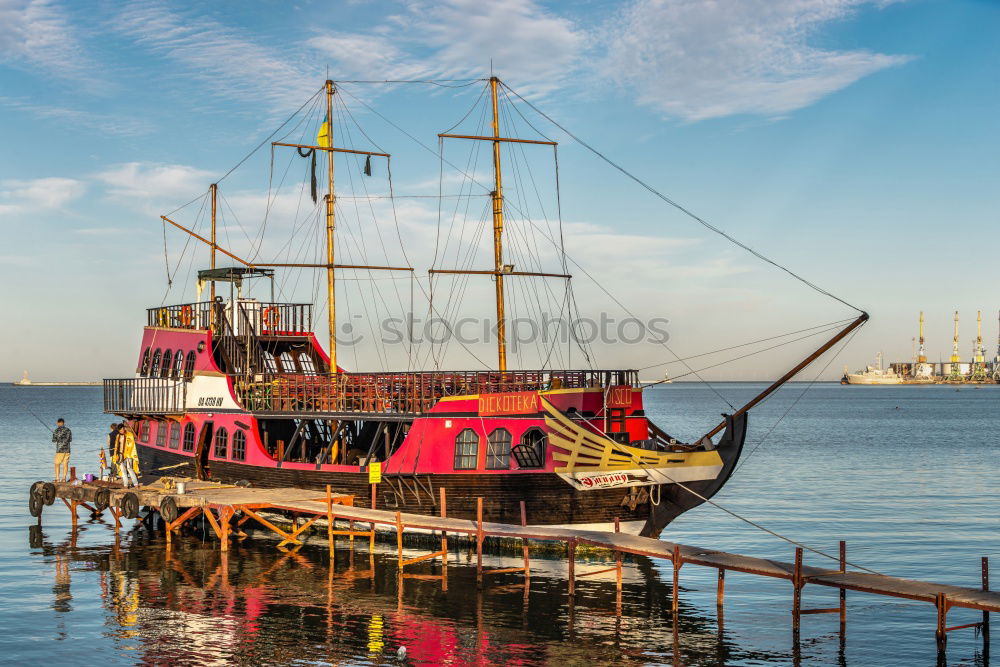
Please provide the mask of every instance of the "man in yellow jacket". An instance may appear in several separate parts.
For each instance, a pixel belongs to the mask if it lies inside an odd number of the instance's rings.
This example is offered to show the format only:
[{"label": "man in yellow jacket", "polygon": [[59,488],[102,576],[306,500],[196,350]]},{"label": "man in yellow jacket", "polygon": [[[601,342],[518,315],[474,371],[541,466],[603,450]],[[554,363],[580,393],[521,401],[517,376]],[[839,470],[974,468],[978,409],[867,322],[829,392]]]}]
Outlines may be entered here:
[{"label": "man in yellow jacket", "polygon": [[137,473],[138,471],[138,461],[135,435],[124,422],[119,427],[117,444],[116,448],[119,454],[119,465],[122,481],[127,489],[138,485]]}]

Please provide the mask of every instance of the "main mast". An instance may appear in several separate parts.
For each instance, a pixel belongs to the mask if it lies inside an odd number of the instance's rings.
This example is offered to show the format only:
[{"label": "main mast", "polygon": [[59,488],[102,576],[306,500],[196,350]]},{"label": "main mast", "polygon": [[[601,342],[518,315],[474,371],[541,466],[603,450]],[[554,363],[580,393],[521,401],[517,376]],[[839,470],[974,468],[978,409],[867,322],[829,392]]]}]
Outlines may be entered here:
[{"label": "main mast", "polygon": [[497,325],[498,349],[498,368],[501,372],[506,370],[506,345],[504,295],[502,242],[503,224],[503,206],[502,183],[500,156],[500,143],[497,88],[499,80],[495,76],[490,78],[490,85],[492,105],[493,153],[494,181],[495,188],[492,193],[493,213],[493,228]]},{"label": "main mast", "polygon": [[[327,288],[328,310],[329,340],[330,373],[337,372],[335,289],[335,263],[334,230],[335,226],[334,163],[334,156],[333,151],[327,151],[328,163],[328,192],[326,198]],[[333,148],[332,118],[333,100],[335,89],[332,80],[326,80],[326,88],[327,108],[325,124],[326,128],[325,141],[321,130],[318,145],[325,148]]]}]

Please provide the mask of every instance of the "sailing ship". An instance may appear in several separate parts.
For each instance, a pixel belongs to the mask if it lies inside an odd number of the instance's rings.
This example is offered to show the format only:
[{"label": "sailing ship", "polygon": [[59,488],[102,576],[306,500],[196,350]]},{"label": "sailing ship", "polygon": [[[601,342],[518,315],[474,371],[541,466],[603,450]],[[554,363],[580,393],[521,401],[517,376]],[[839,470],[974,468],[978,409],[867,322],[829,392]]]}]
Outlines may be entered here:
[{"label": "sailing ship", "polygon": [[[272,150],[291,149],[313,160],[312,186],[315,198],[317,155],[326,168],[325,260],[314,264],[247,260],[219,244],[216,235],[217,184],[210,185],[211,231],[208,239],[166,215],[160,218],[209,247],[210,267],[198,272],[198,297],[195,301],[149,308],[133,377],[104,380],[105,411],[129,420],[136,432],[141,468],[148,476],[181,475],[258,486],[324,488],[355,495],[355,504],[427,513],[439,511],[439,488],[447,489],[447,515],[474,519],[480,497],[484,521],[581,526],[656,536],[676,517],[710,499],[731,477],[745,443],[749,410],[866,320],[864,313],[741,408],[733,410],[696,440],[684,443],[647,418],[637,371],[626,369],[508,368],[504,285],[525,276],[569,280],[569,274],[516,270],[505,253],[502,149],[530,144],[555,145],[553,141],[502,136],[498,91],[505,85],[494,77],[482,81],[492,132],[480,135],[440,134],[441,139],[466,139],[492,147],[492,269],[431,269],[431,274],[489,275],[495,285],[497,366],[478,370],[413,370],[356,372],[338,364],[336,283],[341,270],[413,271],[412,267],[344,264],[335,261],[335,157],[348,154],[364,160],[367,174],[371,159],[390,155],[334,145],[335,82],[328,80],[318,94],[325,97],[325,116],[314,143],[272,142]],[[243,298],[247,281],[271,280],[280,268],[317,269],[325,277],[328,344],[324,350],[314,330],[313,305]],[[237,263],[233,266],[216,266],[220,254]],[[217,284],[228,285],[229,297],[217,292]]]}]

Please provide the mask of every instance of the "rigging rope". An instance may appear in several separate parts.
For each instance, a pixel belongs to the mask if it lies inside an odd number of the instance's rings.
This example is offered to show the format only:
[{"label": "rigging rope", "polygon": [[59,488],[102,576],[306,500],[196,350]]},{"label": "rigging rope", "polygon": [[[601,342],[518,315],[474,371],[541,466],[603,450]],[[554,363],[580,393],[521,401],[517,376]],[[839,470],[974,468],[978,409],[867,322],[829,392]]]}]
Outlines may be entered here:
[{"label": "rigging rope", "polygon": [[865,311],[813,283],[786,267],[769,258],[758,251],[739,241],[721,229],[713,225],[676,201],[663,194],[571,132],[501,81],[502,86],[535,111],[589,151],[658,198],[680,211],[700,224],[756,257],[782,271],[816,291],[849,307],[859,312]]}]

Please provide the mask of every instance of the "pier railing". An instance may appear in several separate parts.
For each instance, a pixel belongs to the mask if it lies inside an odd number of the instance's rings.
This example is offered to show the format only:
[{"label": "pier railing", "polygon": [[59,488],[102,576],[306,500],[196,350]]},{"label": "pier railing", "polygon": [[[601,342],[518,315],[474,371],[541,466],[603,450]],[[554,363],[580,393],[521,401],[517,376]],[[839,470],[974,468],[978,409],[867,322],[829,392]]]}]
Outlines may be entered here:
[{"label": "pier railing", "polygon": [[164,306],[147,309],[147,326],[156,327],[218,331],[220,323],[225,319],[237,333],[246,333],[243,329],[254,334],[268,333],[273,334],[299,334],[312,332],[312,304],[259,302],[249,301],[236,301],[236,314],[230,302],[215,304],[215,318],[212,317],[212,302],[196,302]]},{"label": "pier railing", "polygon": [[292,374],[268,374],[256,376],[252,381],[234,378],[237,394],[246,410],[279,413],[355,412],[372,413],[407,413],[416,414],[426,412],[444,397],[476,394],[544,390],[566,388],[606,387],[620,385],[638,386],[637,372],[629,370],[520,370],[503,372],[487,371],[376,373],[345,373],[312,375]]},{"label": "pier railing", "polygon": [[127,378],[125,379],[104,379],[104,412],[116,414],[155,415],[182,414],[185,408],[187,381],[164,378]]}]

